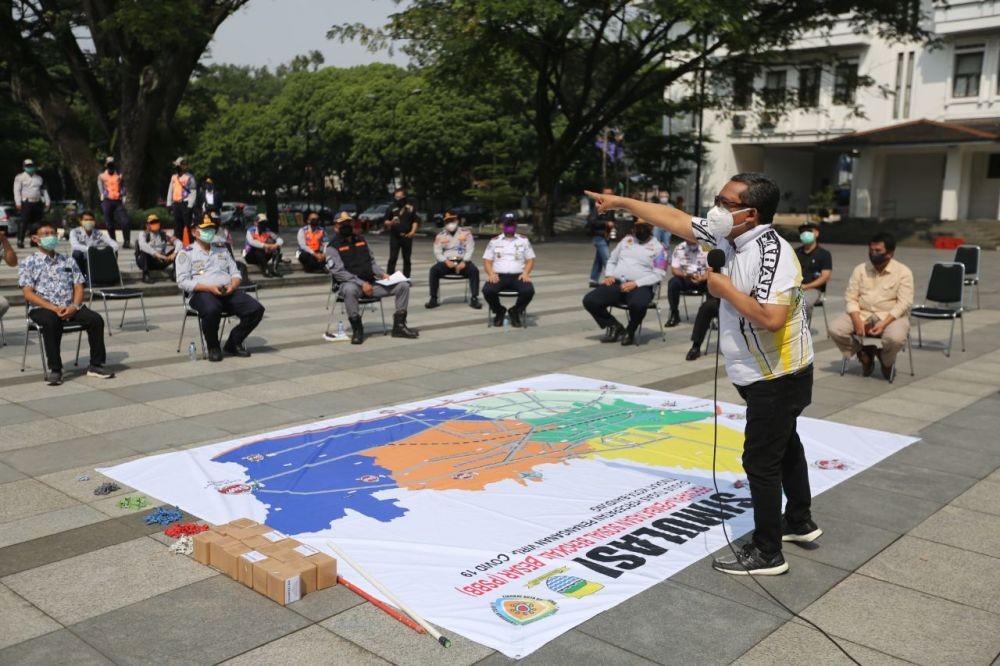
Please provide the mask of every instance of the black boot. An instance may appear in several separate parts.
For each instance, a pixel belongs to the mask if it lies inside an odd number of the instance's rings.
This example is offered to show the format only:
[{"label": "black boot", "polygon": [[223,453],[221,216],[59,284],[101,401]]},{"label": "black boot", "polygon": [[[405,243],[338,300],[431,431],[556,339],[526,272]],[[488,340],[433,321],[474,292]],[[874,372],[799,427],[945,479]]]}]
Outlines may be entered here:
[{"label": "black boot", "polygon": [[349,317],[349,321],[352,331],[351,343],[361,345],[364,340],[364,332],[361,316],[355,316],[353,317]]},{"label": "black boot", "polygon": [[635,338],[636,327],[630,324],[625,331],[621,341],[622,346],[631,346],[637,344]]},{"label": "black boot", "polygon": [[493,311],[493,326],[498,327],[502,326],[505,317],[507,313],[507,309],[501,306],[497,310]]},{"label": "black boot", "polygon": [[407,311],[399,311],[394,314],[394,321],[391,336],[403,338],[414,339],[418,337],[419,333],[416,331],[407,327],[406,323]]},{"label": "black boot", "polygon": [[143,271],[142,276],[142,282],[148,284],[152,284],[154,281],[152,277],[150,275],[148,271]]},{"label": "black boot", "polygon": [[625,328],[615,319],[612,324],[607,329],[607,333],[601,340],[602,343],[610,343],[617,342],[625,331]]},{"label": "black boot", "polygon": [[430,309],[435,308],[439,306],[438,298],[436,296],[432,295],[429,300],[425,305],[425,308]]},{"label": "black boot", "polygon": [[666,327],[673,327],[677,326],[680,322],[680,318],[678,310],[671,310]]}]

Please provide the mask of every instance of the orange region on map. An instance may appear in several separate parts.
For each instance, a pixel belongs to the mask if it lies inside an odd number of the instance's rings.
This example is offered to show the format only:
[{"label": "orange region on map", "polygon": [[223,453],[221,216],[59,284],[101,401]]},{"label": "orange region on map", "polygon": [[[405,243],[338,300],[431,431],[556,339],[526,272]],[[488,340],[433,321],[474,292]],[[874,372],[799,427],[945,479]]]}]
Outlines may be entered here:
[{"label": "orange region on map", "polygon": [[533,429],[531,425],[517,420],[500,419],[491,421],[460,420],[447,422],[391,444],[367,450],[362,454],[374,457],[377,465],[389,470],[398,487],[410,490],[483,490],[489,484],[510,479],[527,486],[527,480],[540,481],[542,476],[533,470],[537,465],[559,463],[584,456],[592,450],[583,441],[556,444],[526,440]]}]

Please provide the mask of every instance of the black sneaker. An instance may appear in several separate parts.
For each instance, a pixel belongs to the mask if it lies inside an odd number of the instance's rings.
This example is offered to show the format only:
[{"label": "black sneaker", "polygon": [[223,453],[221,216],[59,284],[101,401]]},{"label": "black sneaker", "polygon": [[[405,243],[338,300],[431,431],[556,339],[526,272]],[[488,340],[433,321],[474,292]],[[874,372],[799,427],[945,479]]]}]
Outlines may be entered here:
[{"label": "black sneaker", "polygon": [[813,520],[808,520],[804,523],[794,527],[789,524],[786,519],[783,519],[782,526],[782,540],[788,542],[794,542],[807,543],[813,541],[824,533]]},{"label": "black sneaker", "polygon": [[735,575],[779,575],[785,573],[789,568],[780,551],[771,555],[766,555],[751,543],[747,543],[738,550],[735,557],[731,556],[714,560],[713,569],[720,572]]},{"label": "black sneaker", "polygon": [[115,378],[115,373],[108,370],[101,366],[92,366],[88,366],[87,375],[89,377],[105,379]]},{"label": "black sneaker", "polygon": [[49,371],[47,382],[49,386],[60,386],[63,382],[62,371]]},{"label": "black sneaker", "polygon": [[685,359],[687,361],[693,361],[698,359],[701,355],[700,346],[696,347],[692,347],[687,353]]},{"label": "black sneaker", "polygon": [[469,304],[471,308],[476,309],[482,309],[483,305],[482,304],[477,297],[473,296],[471,299]]},{"label": "black sneaker", "polygon": [[425,308],[432,309],[438,307],[439,305],[438,299],[435,297],[431,297],[427,303],[425,304]]}]

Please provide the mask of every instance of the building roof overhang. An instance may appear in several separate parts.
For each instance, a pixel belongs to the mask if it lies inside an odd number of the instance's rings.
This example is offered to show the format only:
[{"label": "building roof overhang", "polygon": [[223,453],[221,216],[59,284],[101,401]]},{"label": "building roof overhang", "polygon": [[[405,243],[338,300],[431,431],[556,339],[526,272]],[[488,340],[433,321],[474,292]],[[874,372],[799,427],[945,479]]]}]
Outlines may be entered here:
[{"label": "building roof overhang", "polygon": [[818,145],[829,148],[857,148],[885,146],[973,143],[991,143],[1000,141],[1000,118],[979,119],[947,122],[920,119],[860,132],[856,132],[819,142]]}]

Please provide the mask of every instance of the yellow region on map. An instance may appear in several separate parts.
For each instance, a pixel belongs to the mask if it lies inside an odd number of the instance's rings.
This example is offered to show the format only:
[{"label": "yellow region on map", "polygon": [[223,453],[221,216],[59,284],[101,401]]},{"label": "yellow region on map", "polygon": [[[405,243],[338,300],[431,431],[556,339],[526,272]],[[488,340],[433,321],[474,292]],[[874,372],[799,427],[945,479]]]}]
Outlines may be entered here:
[{"label": "yellow region on map", "polygon": [[[657,467],[678,468],[710,472],[712,468],[713,446],[713,424],[708,421],[664,426],[658,429],[646,427],[628,428],[616,433],[588,440],[587,444],[595,456],[607,459],[621,459]],[[719,438],[716,471],[743,473],[741,459],[744,434],[719,424]]]}]

